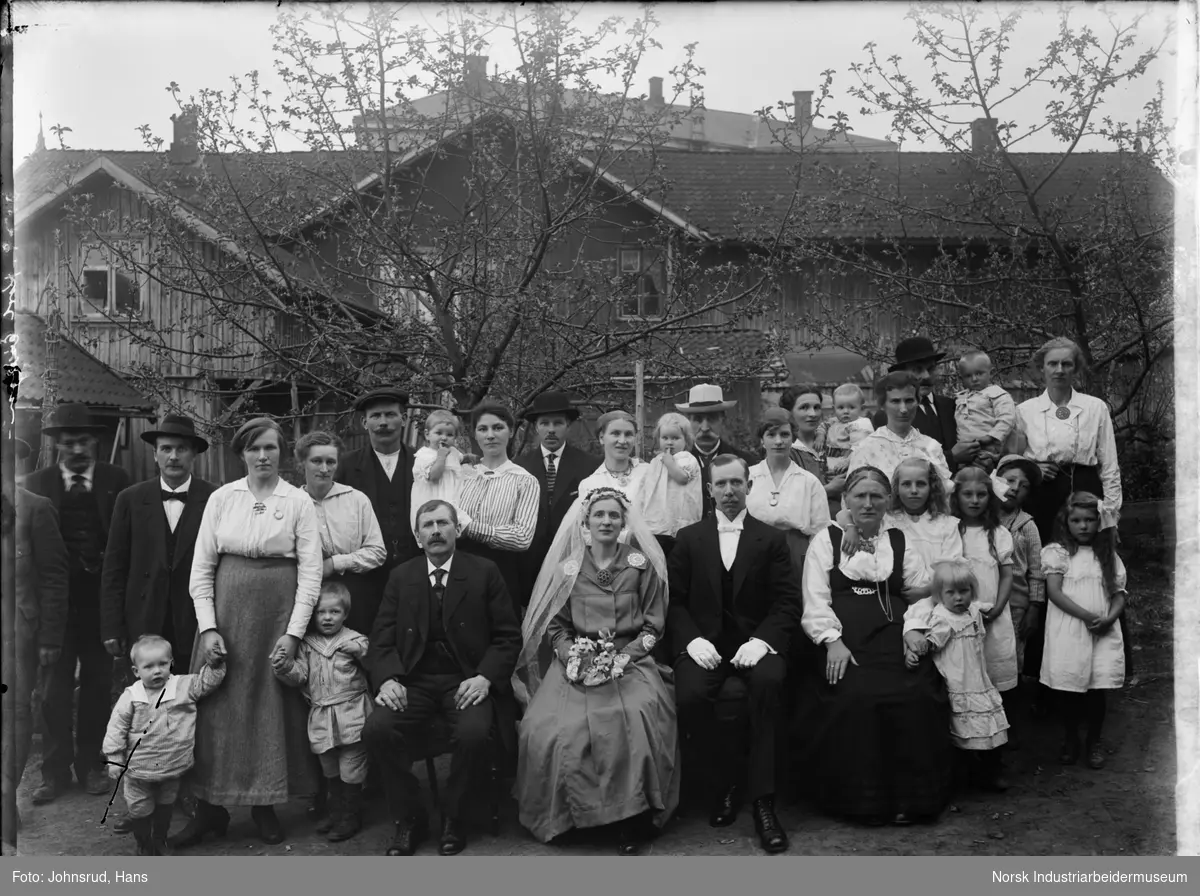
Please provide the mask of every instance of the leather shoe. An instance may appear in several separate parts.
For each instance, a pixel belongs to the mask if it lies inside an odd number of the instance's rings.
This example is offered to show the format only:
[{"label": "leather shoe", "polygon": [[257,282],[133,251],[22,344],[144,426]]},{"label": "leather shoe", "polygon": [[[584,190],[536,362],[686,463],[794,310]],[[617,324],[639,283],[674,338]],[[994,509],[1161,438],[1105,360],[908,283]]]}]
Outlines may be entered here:
[{"label": "leather shoe", "polygon": [[789,844],[788,839],[774,811],[773,797],[768,796],[760,798],[754,801],[754,817],[756,830],[759,836],[762,847],[768,854],[775,854],[787,851]]},{"label": "leather shoe", "polygon": [[112,825],[112,831],[117,834],[127,834],[133,832],[132,818],[127,811],[117,815]]},{"label": "leather shoe", "polygon": [[113,786],[104,770],[99,768],[92,768],[87,772],[85,780],[85,786],[86,792],[92,795],[108,795],[113,788]]},{"label": "leather shoe", "polygon": [[731,787],[724,793],[714,805],[711,812],[709,822],[711,827],[725,827],[733,824],[736,819],[740,805],[740,795],[737,787]]},{"label": "leather shoe", "polygon": [[460,854],[466,846],[466,839],[459,821],[454,818],[446,817],[443,822],[441,837],[439,845],[439,854],[445,856]]},{"label": "leather shoe", "polygon": [[1087,761],[1088,767],[1094,770],[1102,769],[1106,763],[1106,758],[1103,750],[1101,744],[1097,743],[1088,745],[1087,756]]},{"label": "leather shoe", "polygon": [[32,795],[32,802],[36,805],[46,804],[55,801],[63,792],[67,786],[61,779],[49,778],[43,780],[42,784],[36,789]]},{"label": "leather shoe", "polygon": [[428,837],[428,824],[424,817],[396,823],[394,837],[392,843],[386,851],[385,856],[410,856],[414,855],[418,847]]},{"label": "leather shoe", "polygon": [[638,823],[639,819],[633,819],[623,822],[620,826],[618,840],[618,854],[624,856],[632,856],[637,855],[641,852],[642,844],[641,830]]},{"label": "leather shoe", "polygon": [[183,850],[199,844],[206,834],[212,833],[217,838],[224,837],[227,832],[231,817],[226,809],[197,799],[194,815],[178,833],[168,837],[167,842],[172,850]]},{"label": "leather shoe", "polygon": [[1064,741],[1060,751],[1059,760],[1062,765],[1073,765],[1077,762],[1079,755],[1079,743],[1077,737],[1068,737]]},{"label": "leather shoe", "polygon": [[257,828],[260,839],[266,844],[273,845],[283,842],[285,838],[284,832],[272,806],[253,806],[251,812],[252,818]]}]

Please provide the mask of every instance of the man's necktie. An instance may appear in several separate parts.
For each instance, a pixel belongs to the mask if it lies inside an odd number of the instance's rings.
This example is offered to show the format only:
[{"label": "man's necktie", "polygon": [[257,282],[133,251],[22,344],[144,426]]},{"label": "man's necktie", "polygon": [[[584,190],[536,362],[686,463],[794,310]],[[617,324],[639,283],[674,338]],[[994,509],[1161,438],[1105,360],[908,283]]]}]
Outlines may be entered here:
[{"label": "man's necktie", "polygon": [[82,474],[77,474],[72,477],[72,484],[69,490],[70,494],[84,494],[88,493],[86,479]]},{"label": "man's necktie", "polygon": [[548,496],[552,496],[555,488],[556,476],[556,472],[555,455],[552,453],[547,456],[546,473],[547,471],[547,486]]},{"label": "man's necktie", "polygon": [[435,569],[433,574],[435,578],[435,583],[433,586],[433,595],[436,601],[439,614],[441,610],[442,601],[445,590],[444,579],[447,572],[443,569]]},{"label": "man's necktie", "polygon": [[162,490],[161,493],[161,500],[164,502],[176,500],[186,504],[187,492],[173,492]]},{"label": "man's necktie", "polygon": [[927,414],[933,417],[937,417],[933,396],[931,395],[927,396],[924,402],[924,409]]}]

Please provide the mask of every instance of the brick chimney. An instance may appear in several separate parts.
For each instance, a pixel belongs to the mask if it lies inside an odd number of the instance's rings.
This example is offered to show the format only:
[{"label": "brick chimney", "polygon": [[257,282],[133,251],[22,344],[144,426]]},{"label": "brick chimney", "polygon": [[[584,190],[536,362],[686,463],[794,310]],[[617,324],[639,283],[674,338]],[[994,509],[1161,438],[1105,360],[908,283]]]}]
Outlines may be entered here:
[{"label": "brick chimney", "polygon": [[649,79],[650,88],[649,101],[651,105],[662,107],[665,104],[663,90],[664,78],[655,76]]},{"label": "brick chimney", "polygon": [[173,123],[173,139],[169,148],[169,157],[172,164],[187,165],[196,164],[199,160],[198,135],[198,115],[194,106],[187,106],[181,113],[172,115],[171,119]]},{"label": "brick chimney", "polygon": [[793,91],[794,107],[794,119],[797,129],[802,133],[812,126],[812,99],[813,91]]},{"label": "brick chimney", "polygon": [[996,119],[988,118],[978,118],[971,123],[971,147],[973,155],[982,155],[997,149],[999,145]]},{"label": "brick chimney", "polygon": [[477,90],[482,88],[487,77],[487,71],[488,55],[467,55],[465,62],[465,73],[464,82],[467,87]]}]

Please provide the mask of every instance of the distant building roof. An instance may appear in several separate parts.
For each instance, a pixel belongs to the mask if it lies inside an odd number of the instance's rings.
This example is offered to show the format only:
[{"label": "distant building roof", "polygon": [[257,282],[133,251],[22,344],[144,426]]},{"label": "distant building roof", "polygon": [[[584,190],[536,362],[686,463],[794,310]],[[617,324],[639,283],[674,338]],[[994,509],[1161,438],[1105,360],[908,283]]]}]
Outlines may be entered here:
[{"label": "distant building roof", "polygon": [[[57,377],[58,397],[60,401],[81,402],[90,406],[153,413],[157,406],[135,389],[119,375],[65,335],[61,335],[57,351]],[[40,404],[45,396],[43,379],[47,366],[47,325],[41,317],[27,312],[15,312],[15,329],[18,339],[15,350],[21,371],[18,399],[19,405]]]}]

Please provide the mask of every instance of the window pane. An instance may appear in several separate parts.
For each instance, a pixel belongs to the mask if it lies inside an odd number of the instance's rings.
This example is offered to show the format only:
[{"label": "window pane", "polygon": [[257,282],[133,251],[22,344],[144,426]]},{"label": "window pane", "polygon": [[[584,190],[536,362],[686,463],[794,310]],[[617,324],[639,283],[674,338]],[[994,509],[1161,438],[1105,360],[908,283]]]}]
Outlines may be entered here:
[{"label": "window pane", "polygon": [[661,296],[652,278],[648,276],[643,276],[643,282],[642,315],[648,318],[655,318],[661,316]]},{"label": "window pane", "polygon": [[625,317],[637,317],[639,314],[639,304],[637,295],[625,299],[622,303],[620,314]]},{"label": "window pane", "polygon": [[136,314],[139,310],[140,299],[138,285],[133,276],[129,272],[120,270],[113,270],[114,286],[114,312],[118,314]]},{"label": "window pane", "polygon": [[620,251],[620,273],[640,273],[641,269],[641,251],[636,249],[632,250],[623,250]]},{"label": "window pane", "polygon": [[88,313],[103,312],[107,310],[108,300],[108,269],[92,269],[83,272],[83,296],[86,303],[84,310]]}]

